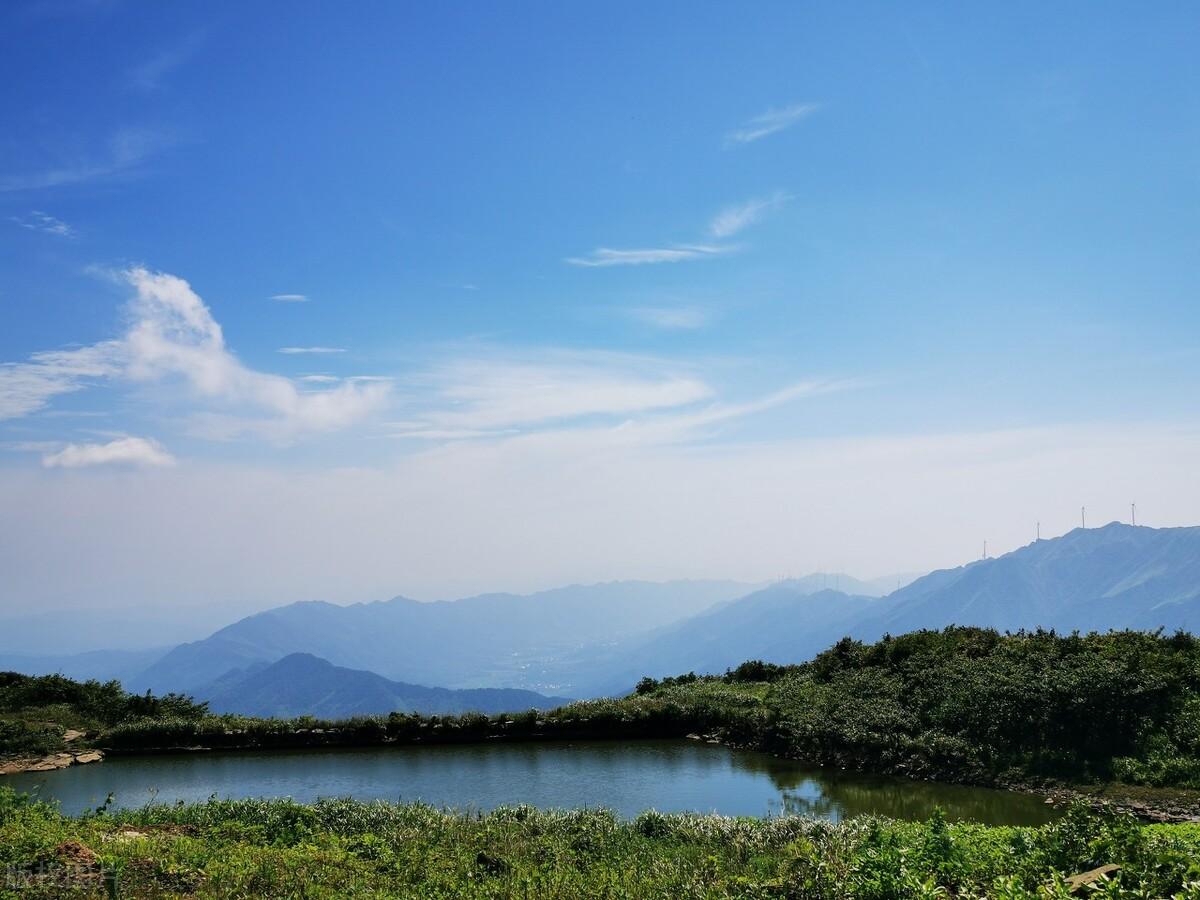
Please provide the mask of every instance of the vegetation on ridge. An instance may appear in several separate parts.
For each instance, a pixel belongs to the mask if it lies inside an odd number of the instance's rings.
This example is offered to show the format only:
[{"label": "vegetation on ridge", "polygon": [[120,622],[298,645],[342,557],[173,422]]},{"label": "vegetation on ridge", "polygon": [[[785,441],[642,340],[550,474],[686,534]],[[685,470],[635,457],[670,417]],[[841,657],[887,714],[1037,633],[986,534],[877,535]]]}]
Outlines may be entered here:
[{"label": "vegetation on ridge", "polygon": [[787,755],[855,768],[976,782],[1045,778],[1075,781],[1114,779],[1139,784],[1200,787],[1200,640],[1183,632],[1172,636],[1135,632],[1061,636],[1043,631],[1005,635],[978,628],[950,628],[940,631],[921,631],[868,644],[846,639],[806,664],[771,671],[772,685],[764,700],[770,724],[757,743]]},{"label": "vegetation on ridge", "polygon": [[44,755],[60,751],[65,747],[63,737],[68,730],[80,732],[93,737],[121,723],[136,720],[196,719],[207,714],[206,705],[175,694],[159,697],[126,693],[117,680],[104,683],[96,681],[79,682],[60,675],[29,676],[11,672],[0,672],[0,757]]}]

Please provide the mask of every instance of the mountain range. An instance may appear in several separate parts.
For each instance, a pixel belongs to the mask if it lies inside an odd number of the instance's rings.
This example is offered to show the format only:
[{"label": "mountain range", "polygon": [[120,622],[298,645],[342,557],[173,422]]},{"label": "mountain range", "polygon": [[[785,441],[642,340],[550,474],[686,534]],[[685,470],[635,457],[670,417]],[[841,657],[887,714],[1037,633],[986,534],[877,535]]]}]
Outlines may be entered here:
[{"label": "mountain range", "polygon": [[[495,594],[435,604],[404,599],[348,606],[301,602],[243,618],[200,640],[176,646],[133,672],[146,658],[128,652],[110,664],[134,690],[184,690],[229,710],[355,710],[360,693],[367,705],[435,702],[418,684],[458,689],[513,688],[537,693],[511,699],[525,707],[539,705],[538,695],[581,697],[623,692],[643,676],[720,671],[752,657],[780,663],[802,661],[845,635],[866,639],[952,624],[988,626],[1003,630],[1043,627],[1064,631],[1126,628],[1200,631],[1200,527],[1156,529],[1114,523],[1032,543],[1005,555],[931,573],[880,597],[895,577],[865,583],[844,575],[816,575],[757,587],[733,582],[619,582],[563,588],[526,596]],[[103,653],[54,660],[73,675],[105,667]],[[26,658],[21,671],[52,664]],[[287,673],[302,670],[307,676],[289,681]]]},{"label": "mountain range", "polygon": [[289,718],[308,715],[324,718],[340,718],[358,715],[386,714],[392,711],[442,715],[458,714],[470,711],[486,713],[553,708],[568,702],[568,698],[544,696],[531,691],[493,688],[454,690],[395,682],[371,672],[338,667],[311,654],[293,653],[269,665],[264,664],[228,673],[207,690],[206,699],[214,712],[266,717]]},{"label": "mountain range", "polygon": [[1064,630],[1155,629],[1200,631],[1200,527],[1155,529],[1112,523],[1097,529],[1076,529],[1059,538],[1040,540],[998,558],[977,561],[959,568],[937,571],[891,594],[878,612],[862,621],[854,632],[867,638],[953,624],[986,626],[1008,631],[1040,627]]},{"label": "mountain range", "polygon": [[398,681],[456,687],[517,687],[559,693],[562,687],[542,675],[551,662],[588,644],[625,641],[635,635],[689,617],[713,605],[745,595],[753,586],[733,582],[680,581],[667,583],[623,582],[571,586],[530,595],[490,594],[460,600],[429,603],[399,597],[389,601],[343,606],[316,602],[297,603],[250,616],[219,630],[205,640],[179,645],[131,681],[131,688],[198,692],[227,672],[261,662],[272,662],[294,652],[310,653],[334,664],[368,670]]}]

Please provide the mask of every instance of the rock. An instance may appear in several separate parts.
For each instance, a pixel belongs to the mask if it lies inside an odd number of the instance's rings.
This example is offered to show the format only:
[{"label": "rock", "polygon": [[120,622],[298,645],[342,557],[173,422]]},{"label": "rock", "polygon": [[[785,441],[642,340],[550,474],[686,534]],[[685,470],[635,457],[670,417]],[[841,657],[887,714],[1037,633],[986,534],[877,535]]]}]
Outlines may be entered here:
[{"label": "rock", "polygon": [[71,742],[79,739],[85,736],[85,732],[78,730],[73,730],[69,729],[64,732],[63,739],[66,742]]},{"label": "rock", "polygon": [[36,772],[41,772],[52,771],[66,767],[72,764],[74,758],[72,754],[68,753],[60,753],[40,759],[25,767],[23,771]]},{"label": "rock", "polygon": [[101,761],[103,758],[103,753],[100,751],[89,751],[75,755],[74,760],[74,764],[87,764]]},{"label": "rock", "polygon": [[1113,864],[1106,864],[1095,869],[1069,877],[1066,881],[1069,888],[1073,893],[1087,886],[1100,882],[1105,881],[1114,874],[1120,871],[1120,866]]}]

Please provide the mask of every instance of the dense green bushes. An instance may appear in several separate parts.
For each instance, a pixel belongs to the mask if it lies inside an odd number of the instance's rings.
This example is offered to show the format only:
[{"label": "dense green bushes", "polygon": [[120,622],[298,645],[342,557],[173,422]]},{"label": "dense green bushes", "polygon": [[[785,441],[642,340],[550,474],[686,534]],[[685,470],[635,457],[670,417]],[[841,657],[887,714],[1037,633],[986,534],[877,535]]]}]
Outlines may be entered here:
[{"label": "dense green bushes", "polygon": [[0,756],[48,754],[63,748],[63,733],[67,729],[95,732],[131,719],[143,717],[193,719],[206,714],[206,706],[173,693],[162,697],[130,694],[124,691],[116,680],[105,683],[95,681],[79,682],[59,675],[28,676],[10,672],[0,672]]},{"label": "dense green bushes", "polygon": [[769,716],[761,701],[762,691],[758,686],[734,686],[710,679],[670,690],[659,690],[655,696],[581,701],[547,712],[529,711],[491,716],[474,713],[452,716],[425,716],[395,712],[387,717],[359,717],[347,720],[324,721],[307,718],[284,720],[209,715],[189,718],[143,718],[123,723],[106,731],[102,741],[109,750],[130,751],[197,747],[220,748],[267,748],[375,745],[385,743],[444,743],[504,740],[628,739],[682,736],[693,730],[722,730],[743,736],[747,741],[761,739]]},{"label": "dense green bushes", "polygon": [[1040,829],[949,824],[938,814],[924,824],[865,818],[836,824],[804,818],[744,819],[648,812],[628,822],[602,810],[542,811],[527,807],[502,808],[486,814],[452,814],[425,806],[331,800],[305,806],[282,800],[213,801],[195,805],[161,806],[66,819],[44,804],[30,803],[0,788],[0,871],[8,871],[8,897],[62,897],[64,860],[75,861],[71,883],[81,896],[105,896],[104,874],[118,896],[295,897],[620,897],[861,898],[867,900],[914,897],[1068,898],[1067,877],[1111,862],[1121,869],[1090,896],[1200,900],[1200,826],[1141,826],[1129,819],[1093,815],[1079,810]]},{"label": "dense green bushes", "polygon": [[205,713],[207,704],[199,704],[189,698],[174,694],[156,697],[148,693],[142,696],[125,692],[118,681],[101,682],[94,680],[79,682],[60,675],[29,676],[11,672],[0,672],[0,713],[12,713],[31,709],[57,706],[68,708],[77,716],[107,725],[138,717],[196,717]]},{"label": "dense green bushes", "polygon": [[1186,633],[1168,637],[1137,632],[1060,636],[1047,632],[1007,635],[973,627],[917,632],[868,645],[847,639],[776,682],[765,702],[773,714],[771,743],[791,755],[860,768],[971,780],[1042,776],[1078,781],[1119,777],[1142,783],[1200,786],[1200,641]]}]

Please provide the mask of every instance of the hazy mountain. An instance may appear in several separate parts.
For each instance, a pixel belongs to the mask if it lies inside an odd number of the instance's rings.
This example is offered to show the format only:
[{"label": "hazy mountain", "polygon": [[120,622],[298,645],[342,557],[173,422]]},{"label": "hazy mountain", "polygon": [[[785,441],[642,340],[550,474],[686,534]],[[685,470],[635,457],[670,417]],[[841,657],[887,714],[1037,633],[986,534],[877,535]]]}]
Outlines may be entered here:
[{"label": "hazy mountain", "polygon": [[861,580],[845,573],[836,573],[816,572],[801,577],[784,579],[774,583],[771,587],[783,587],[797,594],[807,595],[828,590],[859,597],[881,597],[894,590],[897,576],[887,576],[883,579]]},{"label": "hazy mountain", "polygon": [[718,673],[751,658],[788,664],[811,657],[846,634],[855,624],[885,601],[831,590],[811,590],[812,579],[797,579],[778,583],[674,625],[668,626],[629,644],[576,660],[578,682],[574,685],[579,696],[613,694],[629,690],[642,675],[658,677],[686,672]]},{"label": "hazy mountain", "polygon": [[[879,600],[848,596],[829,590],[813,593],[814,577],[780,583],[614,648],[601,648],[576,656],[574,692],[581,696],[625,690],[642,675],[717,672],[751,657],[784,663],[802,662],[845,635],[874,640],[886,633],[898,634],[921,628],[940,628],[952,624],[987,626],[1003,630],[1040,627],[1084,631],[1128,628],[1200,631],[1200,528],[1156,529],[1113,524],[1101,528],[1073,531],[1061,537],[1039,541],[1003,556],[931,573]],[[830,576],[816,576],[816,580],[827,584]]]},{"label": "hazy mountain", "polygon": [[920,628],[936,628],[951,624],[988,626],[1003,630],[1042,627],[1068,631],[1081,630],[1180,628],[1200,632],[1200,527],[1156,529],[1112,523],[1097,529],[1076,529],[1059,538],[1038,541],[1003,556],[929,574],[888,596],[886,605],[856,628],[856,632],[872,639],[885,632],[897,634]]},{"label": "hazy mountain", "polygon": [[369,670],[392,679],[453,687],[508,686],[557,691],[559,686],[543,678],[547,664],[589,643],[617,641],[688,617],[713,605],[747,593],[753,587],[732,582],[680,581],[667,583],[623,582],[571,586],[530,595],[490,594],[454,601],[426,603],[403,599],[341,607],[325,603],[297,603],[241,619],[202,641],[181,645],[138,676],[132,686],[139,689],[195,691],[227,672],[258,662],[272,662],[295,652],[310,653],[338,665]]},{"label": "hazy mountain", "polygon": [[295,653],[269,664],[227,674],[211,688],[198,693],[199,698],[208,700],[214,712],[289,718],[307,714],[328,719],[397,711],[444,715],[472,711],[491,713],[553,708],[567,702],[566,698],[552,698],[534,692],[514,689],[484,689],[450,690],[391,681],[371,672],[342,668],[309,654]]},{"label": "hazy mountain", "polygon": [[865,584],[870,587],[870,591],[853,590],[848,592],[866,596],[885,596],[908,585],[927,574],[925,571],[914,572],[895,573],[866,580]]},{"label": "hazy mountain", "polygon": [[[879,600],[869,599],[880,587],[842,575],[813,575],[755,591],[727,582],[617,583],[569,587],[530,596],[488,595],[444,603],[419,603],[404,599],[345,607],[319,603],[294,604],[243,619],[202,641],[177,647],[135,679],[132,687],[194,691],[232,670],[271,663],[298,651],[400,681],[458,687],[519,687],[562,696],[584,696],[628,689],[640,676],[721,670],[751,657],[798,663],[846,634],[864,638],[960,623],[1005,629],[1044,627],[1068,630],[1181,628],[1200,631],[1200,528],[1151,529],[1114,524],[1037,542],[1000,557],[926,575]],[[831,584],[855,590],[854,594],[830,590]]]}]

